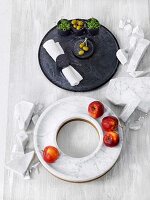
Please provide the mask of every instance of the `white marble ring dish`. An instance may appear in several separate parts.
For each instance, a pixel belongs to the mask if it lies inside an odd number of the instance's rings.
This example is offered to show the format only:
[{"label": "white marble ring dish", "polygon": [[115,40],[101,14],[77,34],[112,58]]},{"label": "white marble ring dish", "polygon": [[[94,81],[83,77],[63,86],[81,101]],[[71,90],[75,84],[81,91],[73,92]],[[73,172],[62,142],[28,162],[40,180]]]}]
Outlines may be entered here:
[{"label": "white marble ring dish", "polygon": [[[107,172],[114,165],[118,158],[122,147],[123,138],[123,134],[121,126],[118,126],[118,130],[120,141],[118,145],[112,148],[108,147],[103,144],[103,132],[101,128],[101,121],[105,116],[112,115],[116,117],[114,113],[105,104],[105,111],[102,117],[101,117],[96,120],[89,116],[87,111],[88,105],[92,102],[96,100],[92,98],[75,96],[71,97],[65,98],[56,102],[50,106],[43,112],[35,126],[34,135],[34,145],[36,153],[40,161],[47,170],[52,174],[59,178],[67,181],[76,182],[84,182],[93,180],[101,176]],[[93,152],[87,156],[79,158],[72,157],[62,152],[57,143],[57,135],[62,126],[69,122],[74,120],[78,120],[86,122],[91,124],[95,128],[98,133],[99,137],[99,142],[97,147],[94,152]],[[46,146],[54,146],[59,150],[60,154],[59,158],[55,162],[51,164],[46,163],[43,158],[42,151]]]}]

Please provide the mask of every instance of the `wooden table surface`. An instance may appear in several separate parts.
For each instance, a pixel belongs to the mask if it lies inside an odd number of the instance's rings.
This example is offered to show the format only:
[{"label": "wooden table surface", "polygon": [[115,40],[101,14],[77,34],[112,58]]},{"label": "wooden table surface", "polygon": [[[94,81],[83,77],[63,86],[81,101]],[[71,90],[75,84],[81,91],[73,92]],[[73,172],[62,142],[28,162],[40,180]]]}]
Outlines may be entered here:
[{"label": "wooden table surface", "polygon": [[[14,110],[14,105],[19,101],[23,99],[29,101],[42,103],[46,107],[57,100],[68,96],[79,95],[94,97],[104,101],[108,105],[109,105],[116,114],[120,114],[120,108],[111,105],[105,98],[106,84],[102,87],[92,92],[80,93],[75,93],[63,90],[57,87],[48,81],[40,70],[37,57],[38,49],[40,41],[48,30],[55,25],[60,18],[88,18],[92,16],[98,18],[102,24],[111,30],[118,40],[120,47],[126,47],[127,39],[118,27],[119,20],[125,15],[132,20],[135,25],[140,25],[144,30],[146,39],[150,39],[150,2],[147,0],[93,0],[32,0],[14,0],[12,3],[12,9],[8,14],[12,13],[10,18],[11,24],[11,36],[9,41],[10,51],[4,53],[8,61],[10,55],[9,73],[8,77],[8,71],[1,75],[1,83],[9,84],[9,88],[3,88],[6,101],[3,105],[0,121],[4,119],[7,111],[7,126],[1,122],[1,133],[3,141],[1,141],[1,173],[1,181],[2,186],[0,190],[1,199],[8,200],[96,200],[100,199],[105,200],[146,200],[150,199],[150,131],[149,116],[145,121],[143,127],[138,131],[132,131],[127,129],[124,133],[124,145],[119,159],[113,168],[104,176],[94,181],[80,184],[66,182],[55,177],[48,173],[44,168],[40,167],[40,174],[35,176],[29,181],[25,180],[3,168],[5,162],[9,161],[14,137],[18,130],[13,114]],[[140,66],[145,69],[149,67],[150,61],[150,51],[149,49]],[[124,67],[120,65],[118,70],[114,77],[123,76],[128,76]],[[3,19],[3,26],[8,19]],[[89,144],[91,145],[90,137],[88,137]],[[6,5],[9,5],[9,1],[6,1]],[[7,101],[7,92],[8,94],[8,104]],[[79,143],[76,139],[75,143]],[[8,33],[10,29],[5,32]]]}]

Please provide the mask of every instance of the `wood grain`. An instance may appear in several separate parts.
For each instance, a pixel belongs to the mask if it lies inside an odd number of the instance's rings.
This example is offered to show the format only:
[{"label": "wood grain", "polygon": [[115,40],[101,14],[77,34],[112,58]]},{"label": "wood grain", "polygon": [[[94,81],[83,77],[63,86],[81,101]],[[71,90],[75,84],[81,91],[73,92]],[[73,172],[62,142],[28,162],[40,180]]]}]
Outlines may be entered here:
[{"label": "wood grain", "polygon": [[[58,99],[68,96],[75,95],[81,95],[93,97],[103,100],[118,114],[120,110],[106,101],[105,94],[107,84],[95,91],[84,93],[75,93],[66,91],[59,88],[50,83],[41,72],[37,59],[38,47],[43,36],[61,17],[68,18],[88,18],[92,16],[98,18],[102,24],[109,28],[118,39],[121,47],[126,46],[127,40],[118,28],[119,19],[126,16],[132,19],[135,24],[141,25],[145,32],[146,38],[150,39],[150,21],[149,0],[114,0],[91,0],[75,0],[37,0],[14,0],[12,4],[12,25],[11,40],[9,90],[8,115],[8,119],[6,141],[6,162],[9,160],[14,136],[18,130],[16,123],[13,116],[14,106],[17,102],[23,99],[33,102],[40,102],[47,106]],[[6,170],[4,178],[4,200],[84,200],[95,200],[99,199],[106,200],[124,200],[128,199],[133,200],[146,200],[150,199],[150,192],[149,188],[150,182],[150,133],[149,116],[140,131],[137,132],[126,130],[125,134],[123,150],[119,159],[115,166],[104,176],[94,181],[88,183],[78,184],[65,182],[56,178],[51,175],[43,168],[40,169],[41,173],[29,181],[25,181],[18,176]],[[139,67],[148,68],[150,62],[150,49]],[[121,65],[115,76],[128,76]]]}]

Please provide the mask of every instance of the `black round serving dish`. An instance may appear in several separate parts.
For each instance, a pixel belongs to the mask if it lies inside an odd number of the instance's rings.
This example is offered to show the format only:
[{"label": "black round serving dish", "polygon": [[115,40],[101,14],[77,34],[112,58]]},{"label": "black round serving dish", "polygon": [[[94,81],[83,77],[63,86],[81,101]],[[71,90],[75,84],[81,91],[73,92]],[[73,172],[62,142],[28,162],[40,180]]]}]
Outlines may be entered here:
[{"label": "black round serving dish", "polygon": [[[39,62],[41,68],[44,74],[52,83],[61,88],[71,91],[80,92],[84,92],[93,90],[101,86],[110,80],[115,73],[119,65],[119,61],[116,57],[116,53],[119,48],[118,42],[112,33],[105,27],[101,25],[98,34],[92,37],[89,33],[84,33],[83,38],[87,37],[87,38],[91,39],[94,43],[94,51],[93,55],[88,58],[84,59],[77,58],[72,51],[74,43],[72,42],[80,38],[71,33],[65,37],[59,35],[56,26],[51,29],[44,37],[40,45],[38,54]],[[51,57],[46,51],[43,47],[43,45],[46,41],[52,39],[56,42],[59,42],[63,49],[69,60],[70,65],[75,69],[82,75],[83,79],[77,86],[72,87],[69,83],[64,77],[60,69]]]},{"label": "black round serving dish", "polygon": [[80,43],[83,43],[85,38],[80,38],[82,39],[78,39],[78,40],[74,42],[73,51],[74,55],[79,58],[84,59],[88,58],[93,55],[94,51],[94,45],[92,41],[88,39],[87,42],[89,49],[89,51],[85,52],[84,55],[81,56],[77,53],[82,49],[79,47]]}]

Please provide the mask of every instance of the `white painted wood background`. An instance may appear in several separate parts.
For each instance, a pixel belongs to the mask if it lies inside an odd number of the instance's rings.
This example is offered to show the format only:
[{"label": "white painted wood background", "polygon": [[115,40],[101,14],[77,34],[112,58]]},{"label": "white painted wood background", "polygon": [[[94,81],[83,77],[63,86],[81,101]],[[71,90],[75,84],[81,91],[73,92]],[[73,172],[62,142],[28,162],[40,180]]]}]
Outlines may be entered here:
[{"label": "white painted wood background", "polygon": [[[39,174],[29,181],[25,181],[16,175],[12,176],[7,170],[3,171],[4,161],[4,154],[6,163],[9,159],[13,141],[13,137],[17,131],[16,125],[13,116],[14,105],[19,101],[23,99],[35,102],[43,103],[47,106],[57,100],[64,97],[74,95],[81,95],[93,97],[103,100],[111,107],[116,114],[120,112],[120,109],[108,103],[105,98],[105,92],[107,84],[95,91],[83,93],[76,93],[65,91],[56,87],[48,81],[42,73],[39,66],[37,57],[38,47],[41,40],[45,34],[61,17],[70,18],[88,18],[92,16],[98,18],[102,24],[110,29],[118,39],[121,47],[125,47],[127,40],[118,28],[119,19],[126,16],[132,19],[135,24],[141,25],[145,32],[146,38],[150,40],[150,2],[147,0],[97,0],[37,0],[12,0],[11,30],[11,37],[9,41],[10,30],[8,25],[8,31],[5,27],[6,35],[4,35],[8,52],[4,54],[6,66],[10,56],[9,75],[9,88],[7,91],[8,79],[8,68],[1,72],[1,87],[4,94],[5,103],[1,100],[1,138],[2,138],[1,145],[0,157],[2,164],[0,165],[1,175],[0,199],[9,200],[95,200],[99,199],[106,200],[146,200],[150,199],[150,127],[149,121],[150,117],[146,119],[141,130],[136,132],[127,130],[125,134],[123,150],[119,159],[115,166],[104,176],[94,181],[81,184],[71,183],[65,182],[56,178],[51,175],[42,167]],[[148,68],[150,63],[150,49],[139,67]],[[121,65],[115,76],[128,76]],[[1,27],[5,26],[5,22],[11,23],[7,16],[1,23]],[[9,1],[5,1],[6,11],[9,6]],[[8,109],[7,120],[7,128],[6,125],[6,112]],[[8,94],[8,105],[7,102],[7,92]],[[9,53],[9,44],[10,46],[10,55]],[[5,48],[3,39],[2,43]],[[8,15],[11,15],[9,10]]]}]

